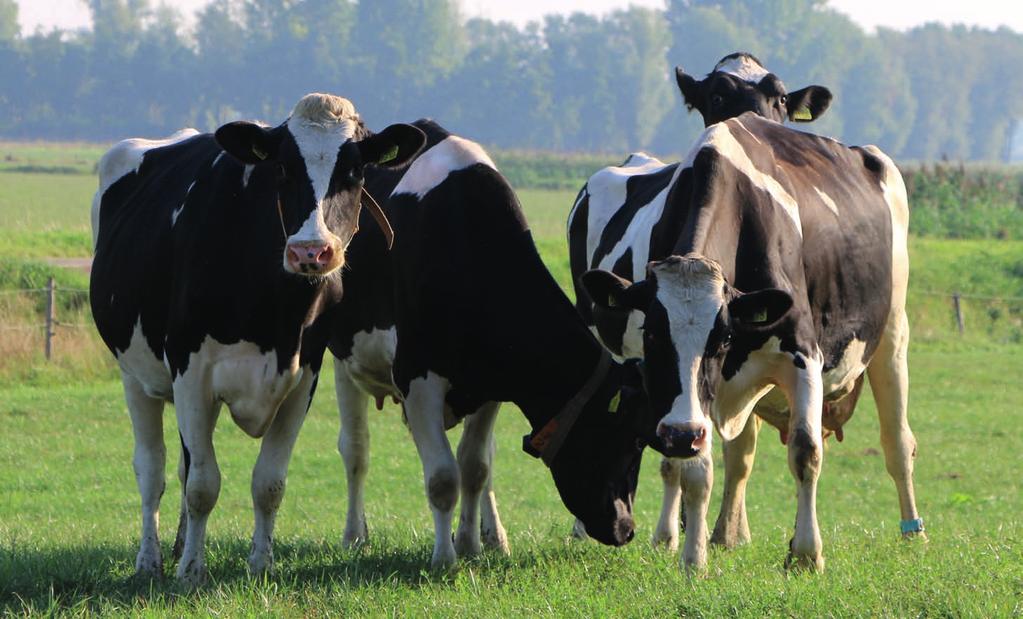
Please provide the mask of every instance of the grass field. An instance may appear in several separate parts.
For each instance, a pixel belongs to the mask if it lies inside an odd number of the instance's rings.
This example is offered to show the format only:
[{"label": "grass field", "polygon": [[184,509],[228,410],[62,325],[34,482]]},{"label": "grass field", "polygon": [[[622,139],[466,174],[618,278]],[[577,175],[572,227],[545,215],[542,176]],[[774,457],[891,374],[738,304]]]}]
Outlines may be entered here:
[{"label": "grass field", "polygon": [[[647,452],[636,507],[637,539],[620,550],[568,540],[571,518],[562,507],[545,468],[518,448],[528,427],[514,408],[507,405],[499,423],[495,485],[512,549],[511,558],[490,554],[463,563],[459,571],[435,576],[427,571],[432,544],[432,525],[414,446],[393,405],[371,416],[372,451],[367,500],[371,545],[355,552],[340,547],[345,506],[343,469],[336,450],[337,412],[329,380],[321,383],[292,461],[288,493],[278,518],[275,575],[252,580],[244,572],[252,523],[249,478],[259,444],[243,435],[226,416],[215,433],[224,486],[210,521],[210,585],[197,592],[183,591],[170,579],[152,582],[131,577],[138,536],[138,497],[131,468],[132,434],[119,384],[105,350],[86,330],[69,334],[52,365],[2,331],[0,346],[0,614],[92,614],[321,616],[767,616],[1019,616],[1023,611],[1023,501],[1017,477],[1023,440],[1011,425],[1023,406],[1020,303],[965,299],[967,336],[956,335],[948,298],[928,294],[954,290],[979,296],[1023,297],[1023,242],[912,240],[913,286],[909,304],[916,337],[911,352],[911,421],[920,445],[916,476],[919,507],[927,525],[930,543],[904,543],[899,539],[897,498],[881,457],[874,403],[866,395],[847,429],[845,443],[829,442],[820,487],[819,515],[827,564],[824,575],[785,574],[782,564],[795,510],[793,484],[777,434],[765,430],[748,496],[753,543],[734,552],[713,551],[707,576],[690,581],[679,572],[675,556],[648,547],[660,504],[659,456]],[[0,291],[35,286],[40,277],[56,272],[63,287],[85,286],[85,276],[37,262],[47,256],[89,254],[88,207],[95,181],[87,175],[0,172]],[[575,192],[527,190],[519,192],[543,256],[563,286],[569,282],[563,224]],[[179,489],[171,456],[161,529],[166,554],[174,533]],[[25,320],[36,310],[35,301],[14,302],[0,294],[0,321]],[[164,428],[171,454],[177,444],[172,408],[167,408]],[[39,242],[62,235],[72,239],[63,251]],[[89,320],[86,311],[67,305],[67,320]],[[711,511],[715,517],[721,486],[721,467]],[[41,165],[60,159],[42,150]]]}]

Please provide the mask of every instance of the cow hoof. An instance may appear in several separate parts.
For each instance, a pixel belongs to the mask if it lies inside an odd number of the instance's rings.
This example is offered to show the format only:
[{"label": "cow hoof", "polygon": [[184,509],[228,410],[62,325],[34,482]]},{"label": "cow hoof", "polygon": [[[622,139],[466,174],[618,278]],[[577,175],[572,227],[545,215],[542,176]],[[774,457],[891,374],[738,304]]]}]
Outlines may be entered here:
[{"label": "cow hoof", "polygon": [[473,557],[479,555],[482,551],[481,541],[479,537],[468,534],[456,534],[454,542],[455,551],[458,557]]},{"label": "cow hoof", "polygon": [[662,548],[667,551],[672,553],[677,552],[679,545],[679,536],[669,531],[656,530],[651,540],[652,546],[656,549]]},{"label": "cow hoof", "polygon": [[788,552],[785,562],[785,570],[792,573],[806,572],[811,573],[823,573],[824,569],[824,559],[822,555],[812,556],[797,556],[790,552]]},{"label": "cow hoof", "polygon": [[248,565],[250,576],[259,576],[271,573],[273,568],[273,556],[272,552],[253,552],[248,559]]},{"label": "cow hoof", "polygon": [[508,541],[506,531],[502,526],[496,529],[483,529],[481,532],[481,539],[484,546],[489,549],[497,551],[505,555],[510,555],[510,547]]},{"label": "cow hoof", "polygon": [[920,531],[918,532],[911,532],[903,533],[902,536],[903,539],[909,541],[917,541],[921,543],[926,543],[930,540],[924,531]]},{"label": "cow hoof", "polygon": [[206,584],[208,580],[208,572],[204,562],[196,560],[179,567],[177,574],[178,580],[187,588],[198,588]]},{"label": "cow hoof", "polygon": [[445,574],[457,572],[458,568],[457,558],[453,553],[449,555],[445,554],[439,554],[435,552],[431,562],[431,571],[435,574]]},{"label": "cow hoof", "polygon": [[163,574],[163,566],[162,557],[158,551],[154,554],[150,552],[140,551],[136,558],[135,567],[136,576],[143,578],[160,578]]},{"label": "cow hoof", "polygon": [[342,541],[342,547],[345,549],[357,549],[367,544],[369,539],[368,532],[368,526],[364,521],[360,527],[346,528]]},{"label": "cow hoof", "polygon": [[705,558],[703,561],[682,561],[682,567],[683,571],[688,578],[698,578],[707,574],[707,566]]}]

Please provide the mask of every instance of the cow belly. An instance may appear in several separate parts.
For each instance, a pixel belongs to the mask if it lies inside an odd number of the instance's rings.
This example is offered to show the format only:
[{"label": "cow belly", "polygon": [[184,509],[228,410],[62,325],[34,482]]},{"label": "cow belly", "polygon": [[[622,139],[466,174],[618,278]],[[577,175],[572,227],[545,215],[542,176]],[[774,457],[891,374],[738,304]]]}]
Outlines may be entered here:
[{"label": "cow belly", "polygon": [[851,391],[856,380],[865,370],[866,366],[863,359],[867,343],[854,338],[846,347],[836,365],[830,370],[823,373],[822,379],[825,398],[831,400],[838,399],[846,395]]},{"label": "cow belly", "polygon": [[367,332],[360,332],[354,335],[351,355],[342,361],[350,377],[360,389],[376,398],[398,395],[393,383],[392,369],[396,345],[396,332],[393,327],[386,330],[374,330]]},{"label": "cow belly", "polygon": [[255,438],[261,438],[273,421],[280,405],[301,379],[302,371],[298,365],[298,355],[294,356],[287,367],[279,369],[276,351],[260,352],[259,346],[246,342],[224,345],[208,337],[198,351],[190,355],[188,368],[175,380],[174,389],[179,405],[184,400],[182,392],[187,392],[189,400],[208,403],[223,402],[228,408],[235,423],[248,435]]},{"label": "cow belly", "polygon": [[156,355],[143,336],[141,322],[138,321],[133,331],[128,348],[120,352],[116,356],[118,364],[122,372],[134,378],[142,385],[143,389],[148,396],[169,401],[173,401],[172,377],[163,360]]}]

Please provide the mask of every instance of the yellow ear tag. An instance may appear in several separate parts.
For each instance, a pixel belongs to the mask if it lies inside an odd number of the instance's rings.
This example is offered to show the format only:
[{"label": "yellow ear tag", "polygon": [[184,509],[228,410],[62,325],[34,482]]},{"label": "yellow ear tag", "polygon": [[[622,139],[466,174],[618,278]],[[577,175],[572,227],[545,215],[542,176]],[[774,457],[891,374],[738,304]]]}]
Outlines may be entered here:
[{"label": "yellow ear tag", "polygon": [[268,156],[268,153],[257,146],[253,144],[252,148],[252,152],[261,160],[266,160]]},{"label": "yellow ear tag", "polygon": [[384,153],[383,153],[377,163],[382,164],[393,160],[397,157],[399,150],[399,146],[394,146]]},{"label": "yellow ear tag", "polygon": [[808,107],[802,105],[795,113],[792,118],[797,121],[813,121],[813,116],[811,112]]},{"label": "yellow ear tag", "polygon": [[767,310],[763,309],[754,315],[752,321],[754,323],[763,323],[767,322]]},{"label": "yellow ear tag", "polygon": [[609,295],[607,301],[607,305],[610,309],[611,308],[617,307],[617,303],[614,296],[613,295]]},{"label": "yellow ear tag", "polygon": [[619,389],[615,394],[609,403],[608,407],[608,411],[613,413],[617,413],[620,405],[621,397],[621,392]]}]

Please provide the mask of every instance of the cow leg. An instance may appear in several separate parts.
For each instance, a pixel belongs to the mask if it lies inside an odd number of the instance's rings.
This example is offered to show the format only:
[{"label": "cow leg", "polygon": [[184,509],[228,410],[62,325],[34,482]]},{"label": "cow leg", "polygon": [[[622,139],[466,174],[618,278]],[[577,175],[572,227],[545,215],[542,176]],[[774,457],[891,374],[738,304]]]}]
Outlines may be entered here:
[{"label": "cow leg", "polygon": [[285,494],[287,470],[294,445],[315,391],[318,375],[306,366],[299,382],[280,406],[274,420],[262,439],[260,452],[253,471],[251,486],[255,520],[251,554],[248,561],[250,573],[255,575],[269,571],[273,564],[272,540],[276,514]]},{"label": "cow leg", "polygon": [[492,402],[483,405],[477,412],[465,418],[463,433],[457,449],[457,458],[461,482],[461,500],[460,519],[455,538],[455,549],[458,555],[463,557],[478,555],[481,550],[481,527],[480,510],[481,496],[491,475],[492,457],[493,452],[491,448],[494,424],[500,403]]},{"label": "cow leg", "polygon": [[205,536],[208,517],[218,499],[221,482],[221,477],[212,441],[213,433],[219,413],[219,405],[196,395],[207,390],[189,385],[183,388],[175,388],[175,408],[187,464],[185,492],[185,499],[187,510],[187,524],[182,554],[176,573],[177,577],[188,585],[195,586],[202,584],[207,578],[205,558]]},{"label": "cow leg", "polygon": [[822,429],[823,391],[821,380],[822,363],[819,359],[799,355],[798,359],[803,368],[792,367],[791,376],[782,387],[789,401],[791,414],[789,428],[788,463],[797,485],[797,510],[794,536],[791,541],[786,566],[804,567],[819,571],[823,570],[822,544],[816,514],[816,490],[823,459]]},{"label": "cow leg", "polygon": [[661,461],[660,472],[663,483],[663,493],[661,513],[659,520],[652,538],[652,546],[657,547],[663,545],[671,552],[677,551],[679,538],[679,513],[682,494],[681,483],[683,460],[676,458],[663,457]]},{"label": "cow leg", "polygon": [[707,544],[708,538],[707,515],[713,482],[713,462],[709,450],[705,450],[696,457],[683,461],[680,469],[681,490],[683,497],[683,508],[686,526],[684,543],[681,560],[683,566],[689,574],[705,569],[707,561]]},{"label": "cow leg", "polygon": [[158,576],[162,575],[163,565],[158,536],[159,513],[160,501],[165,488],[165,460],[166,454],[163,436],[162,416],[164,403],[161,399],[149,397],[136,379],[126,373],[122,373],[124,392],[132,423],[134,438],[133,468],[141,498],[142,527],[140,545],[136,560],[135,567],[137,573]]},{"label": "cow leg", "polygon": [[186,489],[187,483],[187,473],[188,469],[187,452],[179,432],[179,438],[180,452],[178,466],[178,477],[180,484],[180,496],[179,517],[175,540],[172,550],[172,557],[177,561],[182,555],[187,529],[188,517]]},{"label": "cow leg", "polygon": [[907,360],[908,336],[908,322],[903,311],[897,319],[897,327],[893,333],[887,333],[867,370],[878,411],[880,424],[880,438],[885,455],[886,467],[895,483],[899,496],[903,535],[907,537],[924,536],[923,525],[916,508],[913,481],[914,460],[916,453],[916,441],[908,423],[908,388],[909,376]]},{"label": "cow leg", "polygon": [[447,381],[429,371],[426,377],[412,380],[404,403],[405,415],[423,466],[425,486],[434,521],[435,531],[435,541],[431,564],[432,569],[442,569],[453,565],[457,559],[451,536],[453,513],[459,492],[459,474],[458,467],[446,435],[444,424],[444,401],[448,386]]},{"label": "cow leg", "polygon": [[369,432],[367,420],[367,396],[352,380],[341,360],[335,360],[335,386],[340,418],[340,430],[338,440],[338,449],[342,457],[345,468],[348,501],[346,518],[342,544],[345,548],[355,547],[368,541],[368,527],[366,522],[364,502],[365,482],[369,464]]},{"label": "cow leg", "polygon": [[710,542],[729,548],[733,548],[739,545],[749,543],[751,538],[747,518],[745,499],[746,485],[752,471],[755,456],[757,437],[761,423],[760,418],[752,414],[742,432],[731,441],[723,441],[723,449],[725,469],[724,489],[721,509]]},{"label": "cow leg", "polygon": [[[493,488],[493,468],[491,464],[490,473],[487,477],[481,499],[481,535],[483,546],[495,550],[506,555],[511,554],[506,531],[499,516],[495,494]],[[489,439],[489,462],[493,462],[496,446],[492,432]]]}]

